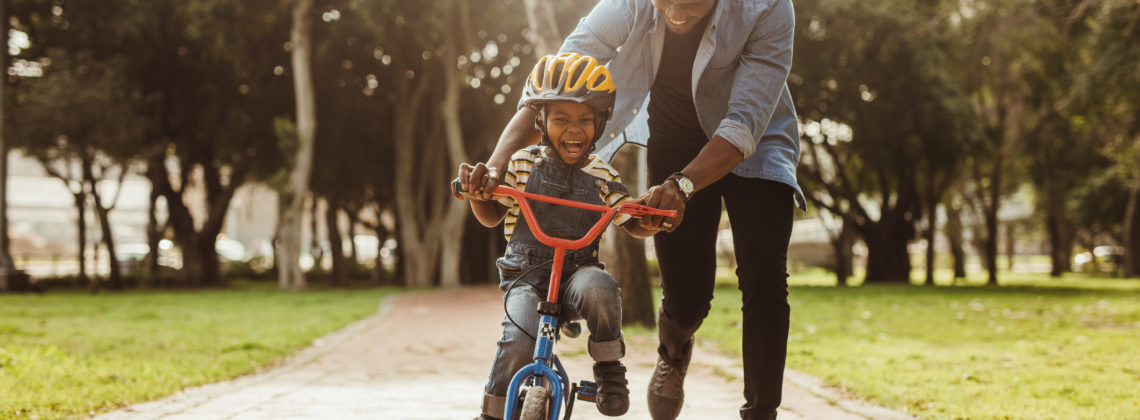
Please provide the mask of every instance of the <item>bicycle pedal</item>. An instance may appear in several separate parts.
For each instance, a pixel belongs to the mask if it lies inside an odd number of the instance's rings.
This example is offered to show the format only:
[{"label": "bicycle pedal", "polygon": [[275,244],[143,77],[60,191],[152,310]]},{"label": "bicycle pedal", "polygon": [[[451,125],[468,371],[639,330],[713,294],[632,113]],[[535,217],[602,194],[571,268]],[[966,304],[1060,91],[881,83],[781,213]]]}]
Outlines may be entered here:
[{"label": "bicycle pedal", "polygon": [[591,402],[596,402],[597,396],[597,385],[594,381],[581,380],[577,388],[577,399],[579,400]]}]

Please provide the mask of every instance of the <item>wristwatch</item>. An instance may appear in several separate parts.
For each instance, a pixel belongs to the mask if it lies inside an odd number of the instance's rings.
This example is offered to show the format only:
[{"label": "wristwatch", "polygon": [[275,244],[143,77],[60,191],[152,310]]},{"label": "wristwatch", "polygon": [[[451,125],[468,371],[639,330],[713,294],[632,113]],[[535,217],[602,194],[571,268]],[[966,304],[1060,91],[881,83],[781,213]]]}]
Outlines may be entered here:
[{"label": "wristwatch", "polygon": [[682,173],[680,172],[675,172],[666,180],[670,180],[676,183],[682,193],[684,194],[684,198],[686,202],[690,200],[694,191],[694,185],[691,179]]}]

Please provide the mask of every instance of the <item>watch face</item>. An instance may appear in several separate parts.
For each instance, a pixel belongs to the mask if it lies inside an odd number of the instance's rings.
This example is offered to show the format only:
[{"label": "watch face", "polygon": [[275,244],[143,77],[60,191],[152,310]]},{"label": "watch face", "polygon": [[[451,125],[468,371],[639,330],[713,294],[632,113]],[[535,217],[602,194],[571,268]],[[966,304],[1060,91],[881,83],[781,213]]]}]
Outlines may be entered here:
[{"label": "watch face", "polygon": [[687,195],[692,194],[694,187],[691,181],[688,177],[681,177],[678,179],[678,183],[682,191]]}]

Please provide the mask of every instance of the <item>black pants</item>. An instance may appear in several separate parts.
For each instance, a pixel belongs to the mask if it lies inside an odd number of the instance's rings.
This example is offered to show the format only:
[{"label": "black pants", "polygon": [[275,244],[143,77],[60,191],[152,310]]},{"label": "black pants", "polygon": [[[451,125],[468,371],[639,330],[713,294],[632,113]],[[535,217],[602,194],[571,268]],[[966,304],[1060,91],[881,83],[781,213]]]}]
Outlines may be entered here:
[{"label": "black pants", "polygon": [[[738,286],[743,296],[743,357],[746,405],[740,410],[743,419],[774,419],[781,400],[782,381],[786,355],[790,310],[787,298],[787,251],[792,227],[794,206],[792,187],[778,182],[740,177],[731,173],[715,183],[695,193],[687,205],[682,223],[672,233],[664,232],[655,235],[655,246],[662,278],[663,294],[661,316],[669,319],[659,321],[662,355],[679,358],[685,344],[707,315],[713,295],[716,266],[716,242],[722,211],[722,199],[729,216],[737,265]],[[649,180],[653,186],[659,184],[678,168],[655,164],[651,152]]]}]

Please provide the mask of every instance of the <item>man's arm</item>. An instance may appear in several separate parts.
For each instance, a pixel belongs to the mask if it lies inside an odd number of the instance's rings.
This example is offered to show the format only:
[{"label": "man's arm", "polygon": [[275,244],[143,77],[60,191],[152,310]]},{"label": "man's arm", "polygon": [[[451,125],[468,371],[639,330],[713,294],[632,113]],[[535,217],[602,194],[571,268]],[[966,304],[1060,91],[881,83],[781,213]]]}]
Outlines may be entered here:
[{"label": "man's arm", "polygon": [[537,114],[534,110],[528,107],[522,107],[508,123],[496,145],[495,149],[486,164],[480,163],[471,168],[469,174],[465,174],[461,167],[460,172],[461,181],[468,179],[474,180],[471,185],[464,183],[463,187],[468,189],[472,198],[485,201],[493,198],[491,192],[502,183],[503,172],[509,165],[511,156],[519,150],[539,142],[541,134],[534,126],[534,119]]},{"label": "man's arm", "polygon": [[[500,137],[491,156],[487,161],[487,165],[494,168],[506,168],[512,155],[519,150],[538,143],[541,137],[541,132],[535,128],[535,119],[537,114],[532,108],[524,106],[516,112],[515,116],[510,120]],[[491,177],[502,179],[497,176]],[[495,186],[490,186],[491,190]]]},{"label": "man's arm", "polygon": [[[740,65],[735,74],[727,115],[710,140],[693,160],[680,171],[692,180],[696,192],[722,178],[754,152],[774,113],[791,67],[794,24],[795,15],[789,0],[776,0],[772,7],[754,27],[740,59]],[[644,199],[648,205],[658,208],[673,208],[684,201],[684,195],[674,181],[668,181],[650,189]],[[683,218],[683,209],[676,218],[649,217],[642,219],[642,226],[660,226],[671,232]]]}]

